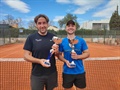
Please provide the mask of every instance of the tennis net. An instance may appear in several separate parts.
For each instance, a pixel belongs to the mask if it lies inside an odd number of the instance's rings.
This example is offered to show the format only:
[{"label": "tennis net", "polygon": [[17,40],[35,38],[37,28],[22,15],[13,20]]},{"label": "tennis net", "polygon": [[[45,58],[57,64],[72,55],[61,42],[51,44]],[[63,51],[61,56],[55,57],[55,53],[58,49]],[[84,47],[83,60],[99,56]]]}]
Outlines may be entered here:
[{"label": "tennis net", "polygon": [[[85,90],[120,90],[120,57],[106,57],[102,58],[89,58],[84,60],[84,64],[86,72],[86,76],[87,86]],[[0,90],[30,90],[30,77],[31,67],[31,63],[24,61],[24,59],[22,58],[0,58]],[[62,66],[64,64],[60,61],[58,59],[56,65],[57,63],[58,75],[58,88],[57,86],[56,90],[64,90],[62,86]]]}]

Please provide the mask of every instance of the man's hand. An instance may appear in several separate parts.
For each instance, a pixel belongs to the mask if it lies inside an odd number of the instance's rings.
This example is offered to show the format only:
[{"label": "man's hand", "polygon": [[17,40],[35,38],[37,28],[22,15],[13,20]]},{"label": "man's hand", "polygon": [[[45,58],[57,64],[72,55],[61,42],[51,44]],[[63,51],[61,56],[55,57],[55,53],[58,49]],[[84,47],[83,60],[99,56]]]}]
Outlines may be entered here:
[{"label": "man's hand", "polygon": [[78,59],[78,56],[76,52],[71,52],[71,55],[72,59]]},{"label": "man's hand", "polygon": [[47,68],[51,66],[44,63],[47,62],[47,60],[45,59],[40,59],[40,63],[42,66]]},{"label": "man's hand", "polygon": [[58,53],[59,51],[59,46],[57,44],[53,44],[52,47],[53,51],[52,49],[52,55],[54,53]]},{"label": "man's hand", "polygon": [[70,63],[67,59],[65,62],[68,67],[71,68]]}]

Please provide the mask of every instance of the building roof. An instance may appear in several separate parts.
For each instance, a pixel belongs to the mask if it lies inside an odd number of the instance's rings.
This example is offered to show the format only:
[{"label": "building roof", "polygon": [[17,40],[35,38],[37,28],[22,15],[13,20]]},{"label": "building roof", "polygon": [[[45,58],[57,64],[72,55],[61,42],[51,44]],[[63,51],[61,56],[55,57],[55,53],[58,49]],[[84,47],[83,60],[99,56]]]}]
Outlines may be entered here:
[{"label": "building roof", "polygon": [[55,26],[49,26],[48,29],[49,30],[59,31],[59,29]]}]

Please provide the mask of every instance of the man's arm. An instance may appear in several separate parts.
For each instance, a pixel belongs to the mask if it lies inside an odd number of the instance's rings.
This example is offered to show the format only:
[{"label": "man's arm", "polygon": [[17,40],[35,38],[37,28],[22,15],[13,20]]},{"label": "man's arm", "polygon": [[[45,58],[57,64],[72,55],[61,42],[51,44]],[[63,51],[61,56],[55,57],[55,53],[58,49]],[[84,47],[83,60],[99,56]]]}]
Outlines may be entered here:
[{"label": "man's arm", "polygon": [[57,55],[58,59],[63,62],[66,63],[67,66],[70,67],[71,67],[69,61],[64,58],[61,52],[60,51]]},{"label": "man's arm", "polygon": [[86,51],[82,51],[84,52],[80,55],[75,54],[77,53],[72,53],[71,56],[72,58],[77,60],[78,59],[85,59],[89,57],[90,55],[89,50],[84,50]]},{"label": "man's arm", "polygon": [[33,57],[31,52],[27,50],[24,50],[24,60],[28,61],[29,62],[41,64],[43,67],[50,67],[47,65],[43,63],[47,60],[45,59],[41,59],[35,58]]}]

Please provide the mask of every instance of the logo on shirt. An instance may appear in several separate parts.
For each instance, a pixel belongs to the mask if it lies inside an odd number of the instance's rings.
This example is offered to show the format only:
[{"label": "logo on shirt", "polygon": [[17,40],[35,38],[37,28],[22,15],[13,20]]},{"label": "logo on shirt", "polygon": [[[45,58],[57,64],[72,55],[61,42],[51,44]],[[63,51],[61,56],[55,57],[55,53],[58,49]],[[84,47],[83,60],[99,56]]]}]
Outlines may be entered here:
[{"label": "logo on shirt", "polygon": [[52,41],[51,39],[50,41]]},{"label": "logo on shirt", "polygon": [[35,39],[35,41],[42,41],[42,39]]}]

